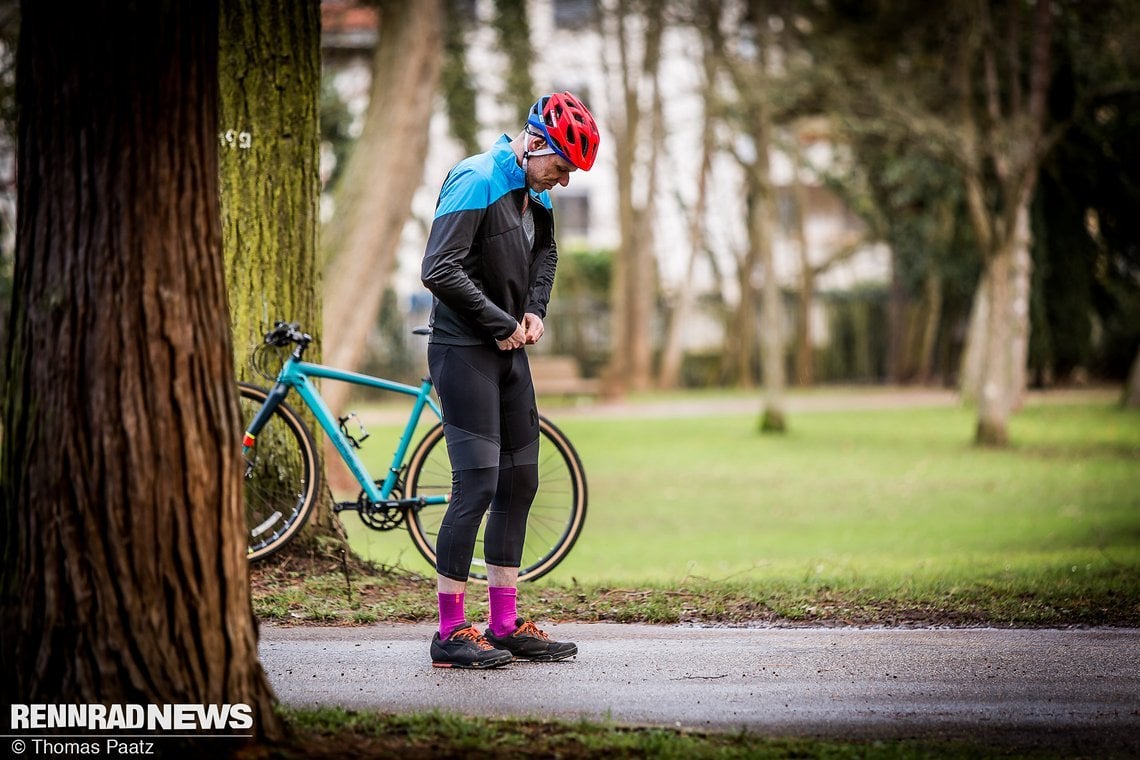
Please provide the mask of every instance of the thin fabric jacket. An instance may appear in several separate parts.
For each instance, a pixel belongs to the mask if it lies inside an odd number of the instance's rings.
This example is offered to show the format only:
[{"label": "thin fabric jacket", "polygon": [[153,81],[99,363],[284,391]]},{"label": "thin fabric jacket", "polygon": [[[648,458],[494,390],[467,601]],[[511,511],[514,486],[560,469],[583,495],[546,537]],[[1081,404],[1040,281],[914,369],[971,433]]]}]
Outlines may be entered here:
[{"label": "thin fabric jacket", "polygon": [[[450,171],[441,189],[421,271],[422,282],[435,295],[432,318],[432,343],[455,345],[477,345],[509,338],[528,311],[545,319],[557,262],[552,207],[549,192],[535,193],[525,188],[525,177],[507,138],[504,134],[489,151],[466,158]],[[529,245],[522,224],[523,199],[529,191],[534,223],[534,243]]]}]

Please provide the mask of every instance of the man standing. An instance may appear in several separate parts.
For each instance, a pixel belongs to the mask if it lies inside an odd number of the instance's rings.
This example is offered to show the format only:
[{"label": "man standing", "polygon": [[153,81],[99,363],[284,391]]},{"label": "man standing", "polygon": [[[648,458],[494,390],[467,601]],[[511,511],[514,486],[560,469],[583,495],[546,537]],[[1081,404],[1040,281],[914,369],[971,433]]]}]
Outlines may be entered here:
[{"label": "man standing", "polygon": [[[440,626],[431,643],[431,660],[436,667],[486,668],[503,665],[515,658],[550,661],[577,655],[575,644],[553,641],[532,622],[517,616],[516,593],[528,512],[538,486],[538,414],[525,346],[541,339],[557,261],[549,188],[568,185],[571,172],[590,169],[597,156],[599,132],[591,113],[574,95],[564,92],[541,97],[532,108],[524,129],[512,140],[504,134],[489,151],[464,159],[449,172],[441,190],[421,270],[422,281],[435,297],[427,359],[443,412],[444,432],[453,471],[452,496],[436,542]],[[489,509],[483,549],[488,569],[490,621],[484,636],[465,619],[465,591],[479,526]]]}]

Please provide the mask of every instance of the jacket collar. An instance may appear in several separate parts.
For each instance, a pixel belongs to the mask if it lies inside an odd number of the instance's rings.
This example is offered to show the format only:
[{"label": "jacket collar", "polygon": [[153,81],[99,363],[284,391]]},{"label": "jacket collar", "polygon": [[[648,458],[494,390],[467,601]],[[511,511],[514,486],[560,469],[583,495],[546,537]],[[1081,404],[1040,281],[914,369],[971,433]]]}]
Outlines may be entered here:
[{"label": "jacket collar", "polygon": [[525,177],[522,167],[518,164],[516,155],[510,145],[510,138],[504,133],[491,149],[493,159],[508,180],[508,186],[512,189],[522,188],[525,184]]}]

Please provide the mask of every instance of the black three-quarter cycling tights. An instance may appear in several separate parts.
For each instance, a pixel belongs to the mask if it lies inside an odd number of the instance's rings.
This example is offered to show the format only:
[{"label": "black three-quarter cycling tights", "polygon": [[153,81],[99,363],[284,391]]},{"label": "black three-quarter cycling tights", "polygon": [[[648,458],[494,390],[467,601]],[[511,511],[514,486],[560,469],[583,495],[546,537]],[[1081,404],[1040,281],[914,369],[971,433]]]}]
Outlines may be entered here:
[{"label": "black three-quarter cycling tights", "polygon": [[539,422],[528,359],[524,350],[501,351],[494,346],[456,346],[428,344],[429,371],[441,402],[445,438],[453,470],[452,496],[436,540],[437,573],[457,581],[467,581],[479,527],[485,513],[490,509],[484,540],[484,556],[488,564],[506,567],[520,567],[528,512],[538,487]]}]

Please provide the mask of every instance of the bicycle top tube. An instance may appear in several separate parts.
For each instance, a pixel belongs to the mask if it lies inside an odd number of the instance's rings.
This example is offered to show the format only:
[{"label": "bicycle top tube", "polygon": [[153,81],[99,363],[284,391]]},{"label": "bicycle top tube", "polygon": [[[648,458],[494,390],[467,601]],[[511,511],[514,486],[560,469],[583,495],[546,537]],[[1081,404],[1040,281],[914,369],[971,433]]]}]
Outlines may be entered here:
[{"label": "bicycle top tube", "polygon": [[419,387],[395,381],[315,363],[298,360],[291,356],[285,362],[276,381],[295,388],[303,385],[305,379],[320,378],[417,397],[422,397],[426,406],[430,408],[437,418],[441,418],[442,414],[436,402],[431,396],[432,383],[429,377],[424,377]]}]

